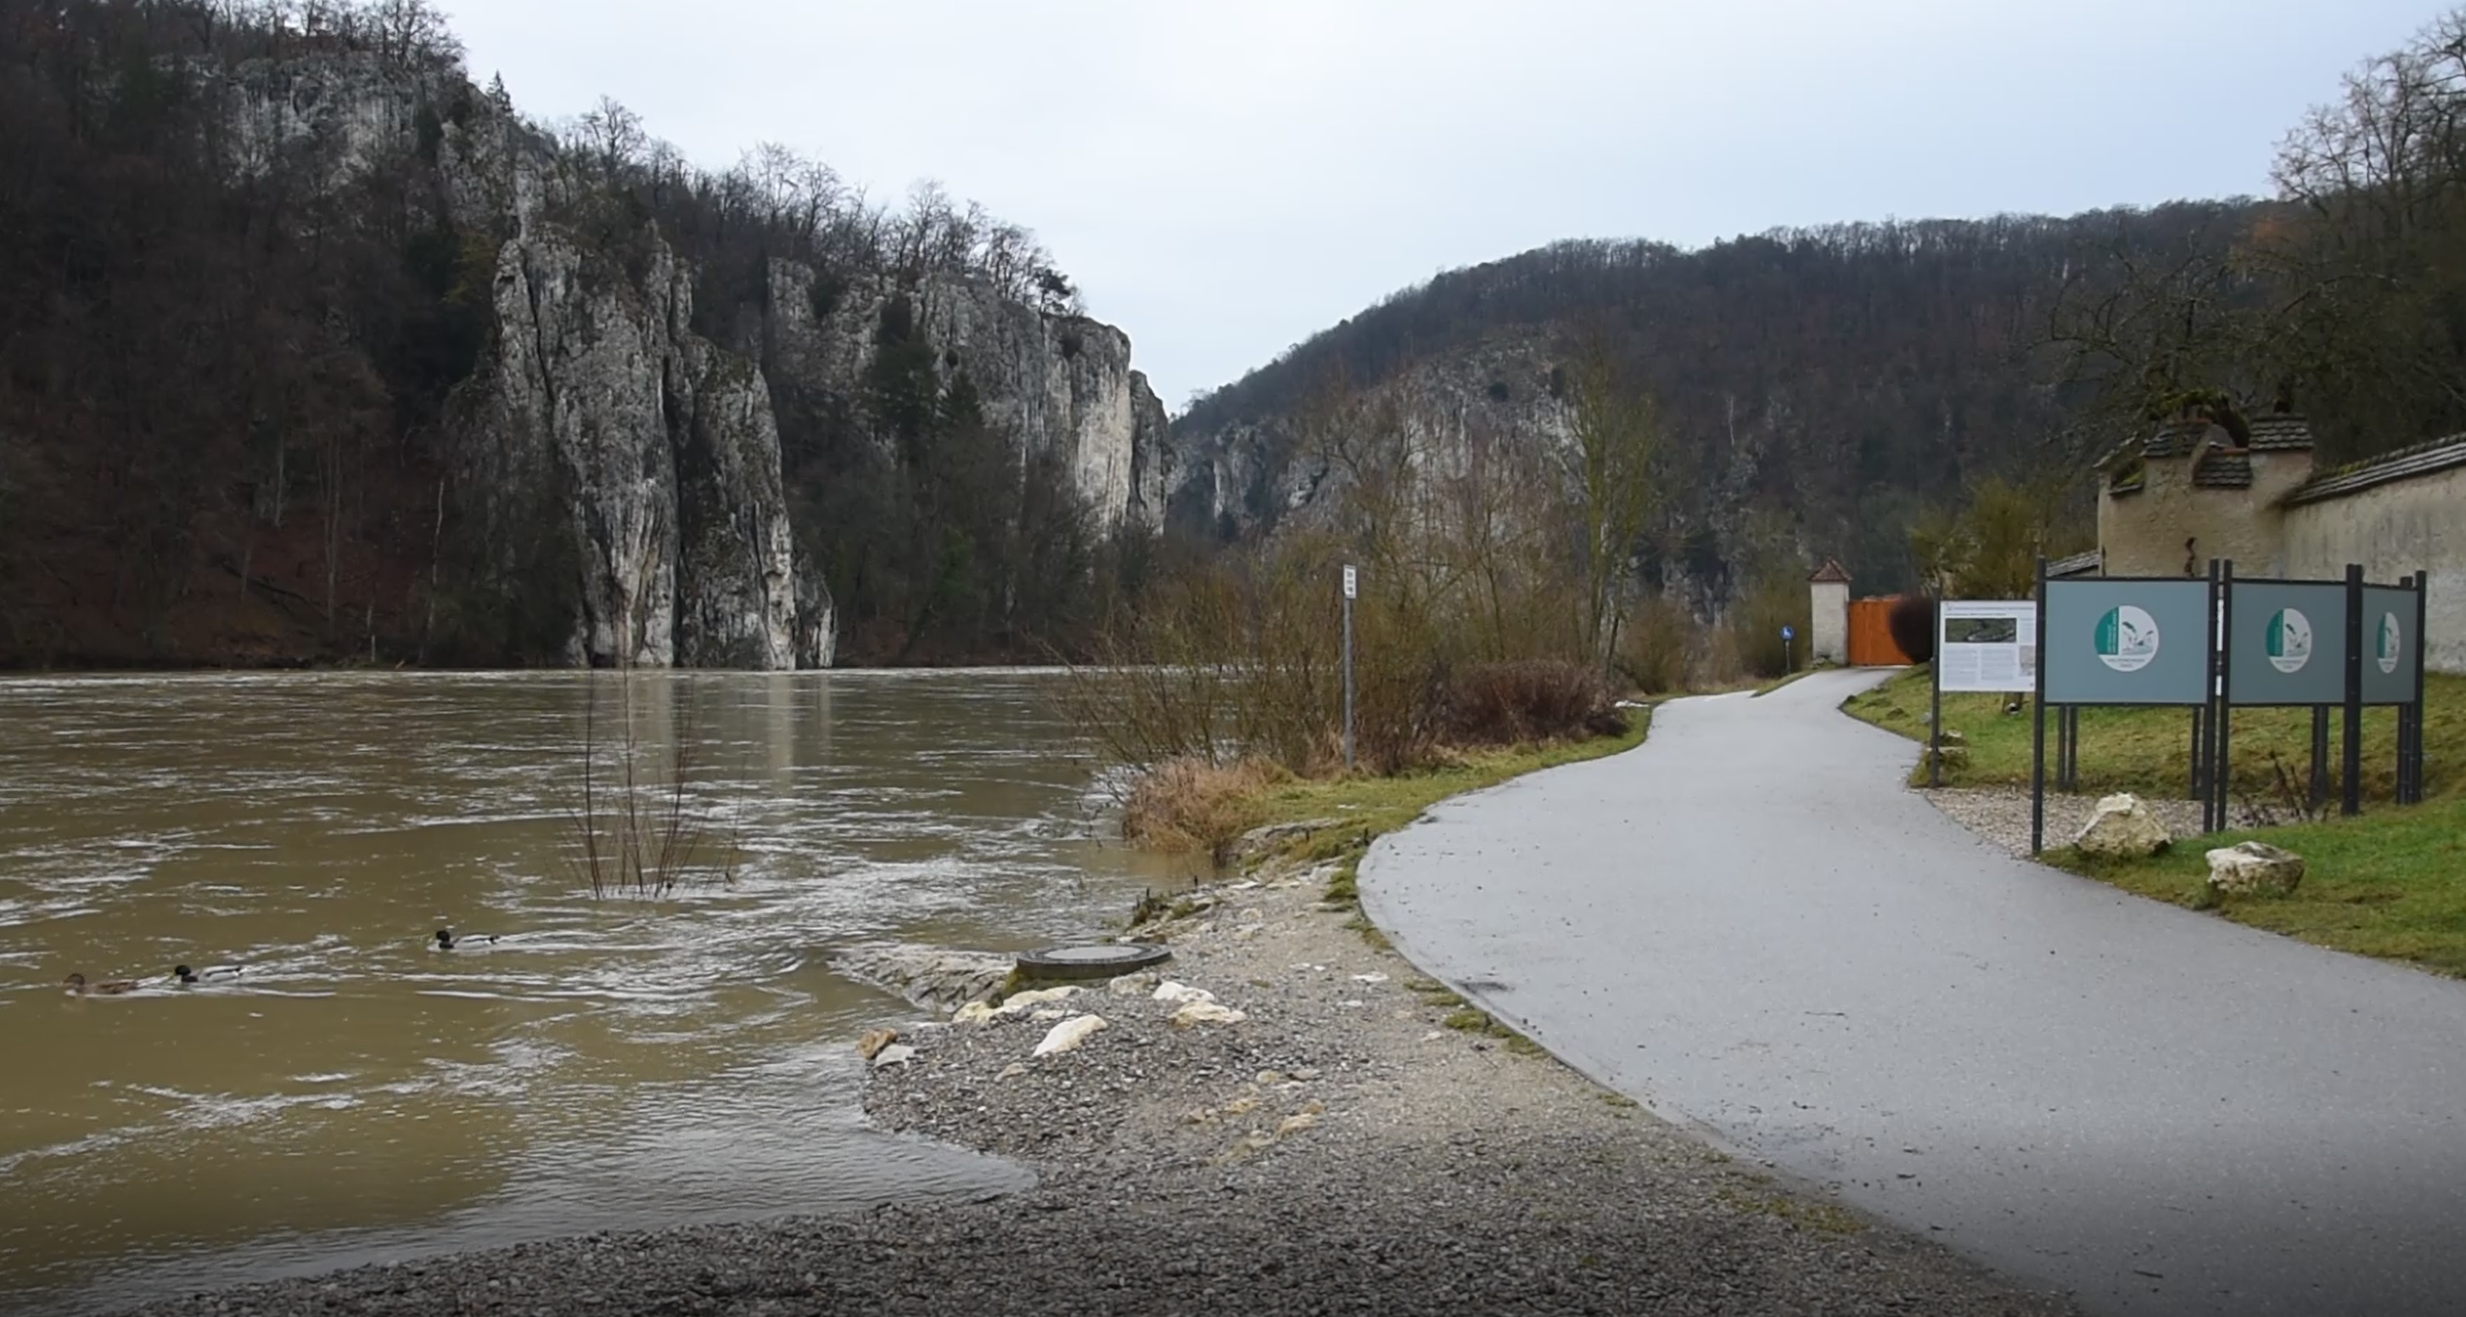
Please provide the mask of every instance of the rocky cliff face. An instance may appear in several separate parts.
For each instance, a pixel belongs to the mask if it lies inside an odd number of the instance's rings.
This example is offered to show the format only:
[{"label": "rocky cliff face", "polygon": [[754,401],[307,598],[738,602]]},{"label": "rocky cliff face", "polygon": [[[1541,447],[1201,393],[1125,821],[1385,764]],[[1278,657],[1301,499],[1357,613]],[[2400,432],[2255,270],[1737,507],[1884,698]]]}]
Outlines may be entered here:
[{"label": "rocky cliff face", "polygon": [[665,244],[652,239],[639,274],[544,224],[504,244],[493,292],[499,330],[496,352],[466,388],[472,405],[462,418],[465,487],[485,492],[493,520],[517,515],[537,502],[519,495],[552,487],[578,538],[581,612],[570,657],[594,665],[794,668],[803,649],[811,661],[826,662],[827,601],[812,616],[801,606],[769,397],[756,370],[690,333],[691,288]]},{"label": "rocky cliff face", "polygon": [[455,488],[491,545],[511,544],[546,508],[571,546],[577,605],[567,657],[575,663],[780,669],[829,665],[835,646],[833,605],[819,570],[798,557],[773,408],[771,377],[855,404],[875,354],[874,326],[889,299],[906,295],[947,379],[964,369],[976,384],[988,421],[1017,439],[1025,455],[1055,457],[1104,529],[1162,524],[1167,419],[1119,330],[1085,318],[1044,313],[960,276],[932,276],[912,287],[879,275],[818,300],[814,269],[776,261],[762,321],[724,347],[693,332],[693,269],[647,224],[617,242],[587,238],[562,219],[588,191],[505,103],[450,72],[414,72],[366,54],[249,62],[216,81],[242,175],[287,171],[333,190],[412,161],[441,220],[496,246],[493,341],[450,405]]},{"label": "rocky cliff face", "polygon": [[[1441,478],[1464,470],[1476,446],[1494,442],[1545,455],[1569,441],[1566,420],[1554,377],[1555,359],[1544,339],[1515,336],[1489,341],[1457,354],[1422,360],[1369,390],[1362,413],[1397,428],[1413,465],[1425,477]],[[1269,412],[1210,429],[1185,426],[1174,431],[1167,447],[1165,496],[1170,526],[1185,534],[1230,538],[1295,522],[1306,522],[1338,492],[1343,478],[1305,438],[1300,417]]]},{"label": "rocky cliff face", "polygon": [[911,299],[919,329],[938,350],[938,369],[946,380],[964,370],[981,392],[988,422],[1016,437],[1024,456],[1057,456],[1075,489],[1108,531],[1131,525],[1157,528],[1163,520],[1166,413],[1143,373],[1131,368],[1131,342],[1121,330],[1084,317],[1051,314],[1004,298],[980,283],[951,275],[931,275],[913,288],[891,277],[872,277],[817,298],[817,271],[782,259],[772,262],[763,349],[765,369],[814,392],[854,396],[874,358],[876,333],[885,305],[899,295]]},{"label": "rocky cliff face", "polygon": [[[1504,446],[1535,460],[1533,478],[1552,478],[1557,456],[1571,443],[1561,349],[1547,332],[1505,332],[1414,361],[1367,389],[1362,412],[1396,426],[1425,491],[1465,471],[1484,445]],[[1308,526],[1332,504],[1345,479],[1306,440],[1299,416],[1271,410],[1211,426],[1177,425],[1166,447],[1166,524],[1179,533],[1222,541],[1290,525]],[[1725,605],[1737,587],[1729,564],[1748,560],[1753,531],[1748,518],[1768,454],[1806,424],[1777,388],[1757,409],[1734,405],[1721,441],[1673,453],[1663,518],[1643,566],[1645,577],[1710,617]]]}]

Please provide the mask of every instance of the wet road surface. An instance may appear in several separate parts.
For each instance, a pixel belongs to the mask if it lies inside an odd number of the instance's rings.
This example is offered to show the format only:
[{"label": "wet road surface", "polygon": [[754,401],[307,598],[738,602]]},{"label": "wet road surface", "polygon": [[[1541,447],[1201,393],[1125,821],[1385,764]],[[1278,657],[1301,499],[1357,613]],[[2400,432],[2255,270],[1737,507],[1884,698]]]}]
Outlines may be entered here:
[{"label": "wet road surface", "polygon": [[1645,746],[1611,759],[1561,768],[1440,805],[1423,822],[1379,841],[1360,875],[1366,909],[1414,961],[1595,1078],[1742,1151],[2023,1280],[2065,1288],[2096,1313],[2466,1313],[2466,984],[2309,946],[2005,857],[1901,787],[1917,747],[1837,713],[1837,704],[1884,673],[1815,674],[1764,697],[1723,696],[1664,705]]}]

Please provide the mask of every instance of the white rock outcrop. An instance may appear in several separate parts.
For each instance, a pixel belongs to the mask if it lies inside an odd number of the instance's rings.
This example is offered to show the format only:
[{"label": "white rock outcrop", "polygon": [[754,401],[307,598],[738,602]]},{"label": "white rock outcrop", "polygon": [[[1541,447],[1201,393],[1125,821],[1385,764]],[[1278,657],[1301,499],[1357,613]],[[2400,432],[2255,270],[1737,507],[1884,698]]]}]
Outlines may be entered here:
[{"label": "white rock outcrop", "polygon": [[2206,884],[2217,893],[2235,895],[2264,894],[2284,895],[2295,891],[2305,874],[2305,860],[2294,852],[2262,842],[2248,840],[2234,845],[2205,852],[2210,869]]},{"label": "white rock outcrop", "polygon": [[783,387],[834,415],[861,415],[884,307],[905,298],[946,384],[963,370],[976,386],[987,421],[1018,439],[1027,462],[1049,461],[1082,497],[1101,528],[1160,527],[1164,518],[1168,419],[1119,330],[1084,317],[1041,311],[961,274],[829,276],[787,260],[769,267],[767,295],[703,337],[693,332],[695,272],[647,221],[601,233],[586,216],[606,199],[495,91],[476,89],[449,63],[332,52],[242,62],[209,74],[241,180],[282,172],[332,192],[407,170],[420,206],[469,253],[495,251],[492,343],[452,400],[447,427],[455,507],[477,523],[481,560],[525,592],[550,584],[572,599],[570,663],[775,669],[831,665],[838,621],[819,568],[797,556],[773,396]]},{"label": "white rock outcrop", "polygon": [[770,267],[764,369],[780,381],[824,396],[859,396],[874,358],[884,310],[894,299],[908,298],[917,331],[937,349],[937,370],[946,381],[963,370],[978,390],[987,421],[1017,438],[1027,458],[1055,461],[1104,529],[1161,526],[1164,514],[1167,415],[1143,373],[1131,368],[1131,341],[1121,330],[1083,316],[1054,314],[1005,298],[988,285],[954,274],[933,274],[912,285],[885,275],[837,285],[798,261],[774,260]]},{"label": "white rock outcrop", "polygon": [[2075,847],[2084,854],[2100,858],[2142,858],[2165,850],[2173,840],[2166,826],[2140,797],[2127,792],[2102,797],[2075,839]]},{"label": "white rock outcrop", "polygon": [[797,666],[800,605],[777,436],[763,379],[751,366],[691,333],[691,277],[654,233],[643,238],[639,271],[544,224],[502,245],[493,294],[499,329],[496,352],[459,391],[464,486],[490,499],[493,540],[510,543],[550,490],[575,542],[580,606],[569,658],[595,666],[790,668]]}]

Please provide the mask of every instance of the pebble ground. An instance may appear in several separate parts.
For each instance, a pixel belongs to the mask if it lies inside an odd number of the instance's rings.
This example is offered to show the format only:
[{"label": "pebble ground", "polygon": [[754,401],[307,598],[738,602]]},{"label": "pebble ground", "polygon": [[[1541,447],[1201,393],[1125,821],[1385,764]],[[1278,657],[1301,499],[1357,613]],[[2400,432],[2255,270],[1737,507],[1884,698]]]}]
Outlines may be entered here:
[{"label": "pebble ground", "polygon": [[1177,955],[1163,976],[1210,992],[1246,1019],[1178,1028],[1146,978],[1099,986],[1045,1009],[1102,1015],[1108,1025],[1071,1053],[1031,1057],[1055,1019],[897,1026],[914,1058],[875,1071],[865,1103],[877,1125],[1012,1156],[1037,1172],[1038,1187],[1020,1196],[627,1235],[599,1234],[192,1296],[136,1309],[133,1317],[305,1317],[309,1314],[727,1314],[733,1317],[819,1317],[823,1314],[1630,1314],[2060,1314],[2074,1309],[1744,1164],[1589,1081],[1463,1007],[1321,897],[1324,872],[1201,892],[1214,905],[1144,933],[1168,938]]}]

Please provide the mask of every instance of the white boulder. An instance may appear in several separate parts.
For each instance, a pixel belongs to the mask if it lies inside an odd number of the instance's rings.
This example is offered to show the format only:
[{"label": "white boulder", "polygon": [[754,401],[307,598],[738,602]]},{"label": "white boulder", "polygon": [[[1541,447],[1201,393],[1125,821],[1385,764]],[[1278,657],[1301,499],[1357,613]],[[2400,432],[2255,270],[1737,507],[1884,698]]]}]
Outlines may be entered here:
[{"label": "white boulder", "polygon": [[1004,999],[1001,1005],[994,1010],[996,1014],[1016,1014],[1065,1001],[1083,990],[1075,986],[1061,986],[1052,988],[1024,991],[1015,993]]},{"label": "white boulder", "polygon": [[1211,992],[1172,981],[1167,981],[1160,984],[1151,995],[1153,1000],[1168,1004],[1199,1003],[1212,1003],[1216,999]]},{"label": "white boulder", "polygon": [[2102,797],[2075,840],[2076,848],[2086,855],[2110,859],[2144,858],[2166,849],[2173,841],[2167,828],[2143,800],[2128,792]]},{"label": "white boulder", "polygon": [[1044,1057],[1074,1050],[1081,1046],[1090,1036],[1108,1027],[1108,1023],[1102,1016],[1082,1015],[1065,1020],[1055,1025],[1031,1053],[1035,1057]]},{"label": "white boulder", "polygon": [[1245,1012],[1223,1006],[1211,1000],[1186,1002],[1170,1016],[1170,1023],[1176,1027],[1189,1028],[1205,1023],[1236,1024],[1247,1019]]},{"label": "white boulder", "polygon": [[2259,841],[2244,841],[2233,846],[2209,850],[2206,855],[2211,870],[2207,882],[2212,890],[2222,894],[2290,894],[2296,889],[2305,873],[2305,862],[2299,854]]}]

